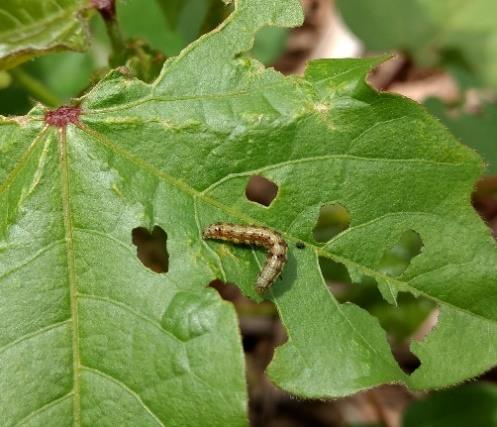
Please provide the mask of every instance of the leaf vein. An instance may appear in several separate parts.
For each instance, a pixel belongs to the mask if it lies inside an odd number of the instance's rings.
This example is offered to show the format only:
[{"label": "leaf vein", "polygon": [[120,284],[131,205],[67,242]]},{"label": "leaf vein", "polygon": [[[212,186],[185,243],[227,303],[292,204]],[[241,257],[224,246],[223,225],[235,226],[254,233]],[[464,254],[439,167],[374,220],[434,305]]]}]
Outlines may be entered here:
[{"label": "leaf vein", "polygon": [[29,160],[30,156],[34,150],[37,144],[42,138],[49,126],[45,126],[39,134],[35,137],[33,141],[28,147],[22,155],[17,164],[12,170],[6,177],[0,187],[0,194],[10,187],[16,177],[22,170],[26,165]]},{"label": "leaf vein", "polygon": [[164,423],[161,420],[150,408],[142,399],[140,395],[129,387],[123,382],[99,369],[91,367],[85,366],[81,366],[81,369],[89,372],[95,375],[97,375],[113,383],[121,388],[134,397],[136,400],[142,407],[160,426],[165,427]]},{"label": "leaf vein", "polygon": [[[342,305],[336,300],[327,286],[320,267],[319,264],[319,259],[317,255],[315,258],[316,266],[319,272],[321,280],[321,284],[326,287],[327,294],[333,303],[336,307],[341,316],[345,321],[355,335],[362,341],[366,348],[369,348],[372,353],[377,355],[381,360],[389,366],[394,366],[398,368],[398,365],[393,365],[386,359],[382,353],[381,353],[373,346],[368,341],[359,331],[350,320],[344,313],[342,309]],[[364,310],[360,307],[356,306],[360,310]]]},{"label": "leaf vein", "polygon": [[63,402],[72,396],[74,392],[72,391],[59,398],[47,403],[41,407],[32,412],[28,415],[18,422],[17,421],[16,425],[18,427],[26,423],[31,420],[38,415],[55,406]]},{"label": "leaf vein", "polygon": [[86,229],[75,227],[74,230],[76,233],[90,234],[109,240],[117,244],[128,251],[134,256],[135,258],[136,254],[134,251],[132,246],[117,238],[109,234],[106,234],[97,230],[90,229]]},{"label": "leaf vein", "polygon": [[65,241],[62,239],[53,242],[45,246],[39,250],[30,258],[21,263],[14,267],[9,270],[4,271],[0,276],[0,279],[3,279],[16,272],[20,270],[31,263],[35,260],[54,247]]},{"label": "leaf vein", "polygon": [[67,267],[68,281],[70,293],[70,304],[72,324],[73,374],[74,400],[73,412],[74,410],[74,422],[76,426],[81,425],[80,381],[80,377],[79,328],[78,305],[77,297],[76,274],[76,266],[74,246],[73,227],[71,215],[69,169],[66,134],[65,130],[59,130],[59,150],[60,174],[63,210],[63,216],[67,254]]},{"label": "leaf vein", "polygon": [[184,344],[182,341],[170,332],[163,328],[158,322],[142,313],[139,312],[130,306],[122,302],[106,297],[95,295],[82,293],[78,293],[78,297],[84,299],[90,299],[110,304],[119,307],[124,310],[130,313],[144,321],[152,325],[162,333],[171,339],[179,343]]},{"label": "leaf vein", "polygon": [[[122,105],[123,106],[97,109],[93,109],[90,111],[84,113],[87,115],[96,115],[105,114],[111,112],[117,112],[130,109],[151,102],[169,102],[192,101],[200,101],[208,99],[214,99],[233,98],[239,96],[250,95],[254,94],[253,90],[242,90],[240,91],[206,94],[173,97],[161,96],[155,96],[153,95],[144,97],[139,100]],[[282,85],[286,82],[278,82],[270,84],[257,87],[261,92],[278,87],[278,85]]]},{"label": "leaf vein", "polygon": [[326,155],[309,157],[298,159],[289,160],[269,165],[263,167],[236,173],[231,173],[220,179],[215,182],[201,192],[202,195],[207,194],[215,188],[225,182],[236,178],[259,173],[287,166],[310,162],[314,162],[332,160],[346,160],[364,162],[407,163],[426,164],[440,166],[458,167],[467,165],[466,163],[446,162],[436,161],[425,159],[408,158],[406,159],[379,158],[371,157],[364,157],[346,154],[334,154],[332,155]]},{"label": "leaf vein", "polygon": [[7,344],[0,348],[0,354],[4,352],[22,342],[36,337],[45,333],[51,331],[67,324],[71,322],[71,319],[66,319],[66,320],[49,325],[31,333],[26,334]]}]

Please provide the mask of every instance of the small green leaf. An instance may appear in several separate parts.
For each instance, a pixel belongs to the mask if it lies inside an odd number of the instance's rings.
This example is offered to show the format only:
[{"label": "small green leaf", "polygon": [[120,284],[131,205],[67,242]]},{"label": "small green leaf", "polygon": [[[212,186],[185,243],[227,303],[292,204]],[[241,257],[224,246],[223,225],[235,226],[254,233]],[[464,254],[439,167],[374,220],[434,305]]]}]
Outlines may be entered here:
[{"label": "small green leaf", "polygon": [[83,16],[84,10],[89,7],[89,0],[52,0],[48,1],[2,0],[0,7],[0,69],[11,68],[31,58],[48,52],[67,49],[71,50],[82,51],[87,48],[88,42],[86,20]]}]

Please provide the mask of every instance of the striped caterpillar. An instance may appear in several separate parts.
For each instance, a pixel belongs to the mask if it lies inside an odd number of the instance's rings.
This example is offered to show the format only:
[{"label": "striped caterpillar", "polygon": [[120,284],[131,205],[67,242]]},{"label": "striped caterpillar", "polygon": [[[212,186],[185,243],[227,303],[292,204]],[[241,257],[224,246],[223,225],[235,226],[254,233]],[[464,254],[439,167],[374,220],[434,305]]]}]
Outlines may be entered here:
[{"label": "striped caterpillar", "polygon": [[208,226],[203,232],[202,238],[229,241],[238,244],[242,244],[262,247],[267,250],[267,259],[256,281],[256,292],[261,294],[271,287],[271,286],[281,273],[287,260],[287,244],[280,234],[270,229],[251,225],[247,226],[225,223],[218,223]]}]

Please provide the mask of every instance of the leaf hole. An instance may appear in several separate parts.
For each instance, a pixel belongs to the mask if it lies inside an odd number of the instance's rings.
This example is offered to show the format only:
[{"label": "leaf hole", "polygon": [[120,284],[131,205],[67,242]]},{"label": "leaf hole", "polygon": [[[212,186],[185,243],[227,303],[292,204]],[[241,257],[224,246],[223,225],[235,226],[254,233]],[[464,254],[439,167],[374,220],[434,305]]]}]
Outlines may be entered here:
[{"label": "leaf hole", "polygon": [[313,230],[313,237],[318,242],[327,242],[349,228],[351,219],[349,211],[342,205],[337,203],[322,205],[316,225]]},{"label": "leaf hole", "polygon": [[495,238],[497,238],[497,176],[490,176],[482,179],[478,182],[476,190],[473,194],[473,205],[480,215],[492,230]]},{"label": "leaf hole", "polygon": [[249,180],[247,184],[245,192],[247,199],[255,203],[257,203],[266,207],[269,207],[276,197],[278,192],[278,186],[273,182],[262,176],[258,175],[253,175]]},{"label": "leaf hole", "polygon": [[[433,302],[423,297],[416,297],[406,292],[400,292],[396,298],[397,305],[393,305],[387,302],[381,293],[375,280],[364,275],[357,283],[352,283],[348,270],[343,264],[335,262],[327,258],[320,257],[319,262],[323,276],[331,292],[340,304],[351,303],[360,307],[377,319],[380,325],[387,335],[387,340],[391,348],[392,353],[402,369],[407,373],[411,373],[421,365],[416,355],[411,352],[409,344],[412,339],[418,339],[420,332],[426,329],[435,306]],[[423,336],[429,333],[425,332]]]},{"label": "leaf hole", "polygon": [[420,235],[416,232],[412,230],[408,230],[400,236],[399,240],[396,244],[385,251],[378,265],[378,270],[388,276],[395,277],[401,276],[409,266],[413,259],[421,253],[424,245]]},{"label": "leaf hole", "polygon": [[394,357],[398,364],[401,368],[406,374],[410,375],[421,366],[421,362],[419,358],[411,351],[408,345],[395,346],[391,344],[392,352]]},{"label": "leaf hole", "polygon": [[[215,289],[224,300],[232,303],[238,315],[242,339],[243,347],[247,358],[253,357],[258,364],[262,364],[264,368],[270,363],[275,347],[280,345],[287,341],[287,337],[283,327],[282,327],[274,304],[268,301],[257,303],[246,297],[242,293],[236,285],[224,282],[220,280],[216,279],[207,286]],[[261,358],[260,355],[261,351],[267,355]],[[264,369],[260,371],[263,373]]]},{"label": "leaf hole", "polygon": [[233,284],[224,282],[218,279],[215,279],[208,284],[208,287],[215,289],[219,294],[223,300],[233,303],[237,303],[241,299],[245,298],[237,286]]},{"label": "leaf hole", "polygon": [[168,271],[169,263],[169,254],[167,250],[167,234],[160,226],[154,226],[151,233],[147,228],[141,227],[134,228],[132,231],[132,242],[137,248],[137,256],[144,265],[151,270],[157,273],[165,273]]},{"label": "leaf hole", "polygon": [[[421,342],[435,329],[438,323],[440,311],[439,307],[427,300],[425,300],[427,306],[431,308],[426,317],[420,324],[414,333],[410,336],[411,340]],[[401,365],[406,373],[411,374],[422,365],[418,357],[412,352],[408,345],[407,349],[404,349],[404,353],[395,354],[397,361],[403,362],[405,363]]]}]

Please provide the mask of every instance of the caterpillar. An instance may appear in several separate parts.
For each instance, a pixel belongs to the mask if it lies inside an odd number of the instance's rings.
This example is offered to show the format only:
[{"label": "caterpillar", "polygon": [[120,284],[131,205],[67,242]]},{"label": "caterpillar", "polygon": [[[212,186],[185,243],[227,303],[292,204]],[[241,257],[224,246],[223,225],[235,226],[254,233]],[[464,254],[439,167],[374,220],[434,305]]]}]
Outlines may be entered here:
[{"label": "caterpillar", "polygon": [[267,259],[256,281],[256,292],[262,294],[268,289],[280,275],[287,260],[287,252],[288,248],[287,244],[280,234],[270,229],[253,225],[245,226],[227,223],[217,223],[209,226],[203,231],[202,237],[205,239],[212,239],[232,242],[236,244],[250,245],[265,248],[267,251]]}]

